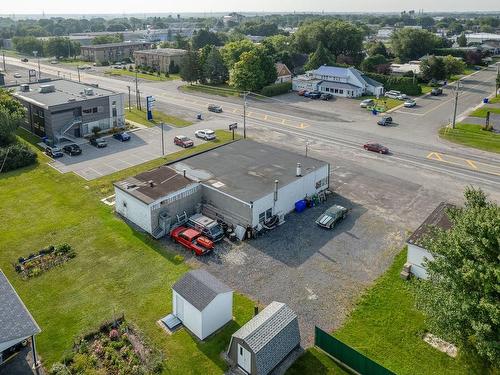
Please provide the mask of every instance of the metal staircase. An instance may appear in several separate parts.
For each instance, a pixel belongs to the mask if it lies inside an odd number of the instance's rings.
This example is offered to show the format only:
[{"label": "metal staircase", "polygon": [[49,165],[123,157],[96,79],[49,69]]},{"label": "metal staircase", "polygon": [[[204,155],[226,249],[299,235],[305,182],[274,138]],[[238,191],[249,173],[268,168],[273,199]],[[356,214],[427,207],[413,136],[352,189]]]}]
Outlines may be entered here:
[{"label": "metal staircase", "polygon": [[68,140],[72,142],[77,142],[77,139],[73,136],[66,134],[69,130],[73,128],[73,126],[82,124],[82,118],[83,117],[79,116],[74,118],[72,122],[71,122],[60,130],[58,134],[56,136],[58,144],[59,143],[64,139]]}]

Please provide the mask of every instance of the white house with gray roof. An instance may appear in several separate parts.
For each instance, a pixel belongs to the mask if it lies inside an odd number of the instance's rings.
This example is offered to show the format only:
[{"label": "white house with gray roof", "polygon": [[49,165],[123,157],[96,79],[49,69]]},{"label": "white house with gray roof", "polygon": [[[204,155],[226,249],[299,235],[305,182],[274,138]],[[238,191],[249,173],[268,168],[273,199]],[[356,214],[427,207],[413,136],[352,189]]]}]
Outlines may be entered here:
[{"label": "white house with gray roof", "polygon": [[202,340],[209,336],[213,333],[232,320],[233,294],[232,289],[209,273],[201,269],[188,271],[182,278],[172,286],[173,296],[172,300],[173,306],[173,313],[183,324],[190,331],[195,335]]},{"label": "white house with gray roof", "polygon": [[300,346],[300,335],[297,315],[286,304],[274,301],[232,335],[228,350],[228,358],[233,365],[237,366],[249,374],[256,375],[265,375],[270,373],[274,369],[296,348]]},{"label": "white house with gray roof", "polygon": [[383,96],[384,89],[382,84],[372,79],[353,67],[346,68],[342,67],[320,66],[317,70],[308,71],[305,75],[301,75],[295,78],[292,83],[292,90],[297,91],[304,90],[315,91],[336,96],[345,97],[358,97],[364,95],[368,95]]},{"label": "white house with gray roof", "polygon": [[0,364],[11,356],[24,341],[31,340],[33,358],[33,362],[37,363],[34,336],[42,331],[41,330],[22,301],[2,271],[0,269]]}]

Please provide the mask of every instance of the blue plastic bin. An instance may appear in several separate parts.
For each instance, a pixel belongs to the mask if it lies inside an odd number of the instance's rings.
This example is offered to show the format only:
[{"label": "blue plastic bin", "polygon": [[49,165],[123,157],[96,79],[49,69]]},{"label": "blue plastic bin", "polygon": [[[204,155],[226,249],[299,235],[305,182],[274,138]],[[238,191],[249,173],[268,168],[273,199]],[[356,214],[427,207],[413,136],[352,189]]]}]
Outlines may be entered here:
[{"label": "blue plastic bin", "polygon": [[484,104],[486,104],[490,101],[489,100],[488,98],[484,98],[483,101]]},{"label": "blue plastic bin", "polygon": [[305,200],[300,200],[295,203],[295,211],[299,213],[304,211],[306,208],[306,204]]}]

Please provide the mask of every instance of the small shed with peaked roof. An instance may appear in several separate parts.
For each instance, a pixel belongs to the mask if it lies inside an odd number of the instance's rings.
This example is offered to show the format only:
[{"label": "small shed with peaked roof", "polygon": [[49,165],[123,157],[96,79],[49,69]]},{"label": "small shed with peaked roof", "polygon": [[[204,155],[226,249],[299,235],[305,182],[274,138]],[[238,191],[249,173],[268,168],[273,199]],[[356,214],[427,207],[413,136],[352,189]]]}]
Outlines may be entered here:
[{"label": "small shed with peaked roof", "polygon": [[195,335],[202,340],[209,336],[224,325],[232,320],[233,293],[232,289],[205,270],[199,269],[189,271],[178,281],[172,286],[173,294],[173,313],[183,324],[188,329]]}]

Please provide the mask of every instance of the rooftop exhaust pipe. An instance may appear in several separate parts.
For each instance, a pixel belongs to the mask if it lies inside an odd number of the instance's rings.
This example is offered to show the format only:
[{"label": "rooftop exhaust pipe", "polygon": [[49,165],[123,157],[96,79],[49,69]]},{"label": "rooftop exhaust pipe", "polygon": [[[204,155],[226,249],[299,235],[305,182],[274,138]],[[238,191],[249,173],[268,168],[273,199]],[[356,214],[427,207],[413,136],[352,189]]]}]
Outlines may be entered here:
[{"label": "rooftop exhaust pipe", "polygon": [[186,169],[183,169],[183,177],[186,178]]},{"label": "rooftop exhaust pipe", "polygon": [[274,201],[277,201],[278,199],[278,190],[279,180],[276,179],[274,183],[275,183],[274,196]]},{"label": "rooftop exhaust pipe", "polygon": [[302,174],[301,163],[297,163],[296,172],[296,177],[298,177],[302,176]]}]

